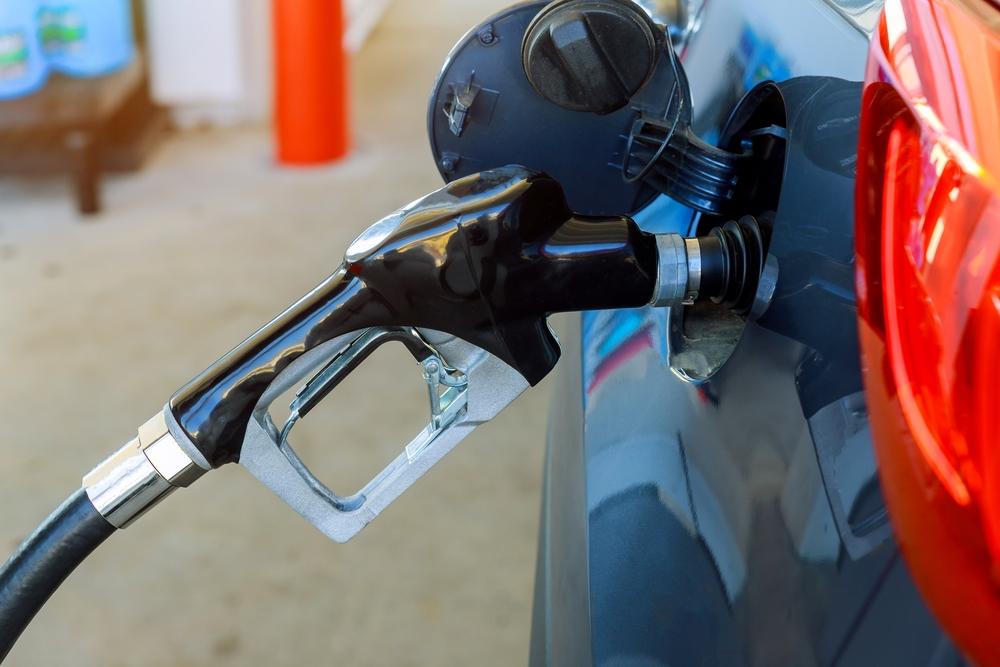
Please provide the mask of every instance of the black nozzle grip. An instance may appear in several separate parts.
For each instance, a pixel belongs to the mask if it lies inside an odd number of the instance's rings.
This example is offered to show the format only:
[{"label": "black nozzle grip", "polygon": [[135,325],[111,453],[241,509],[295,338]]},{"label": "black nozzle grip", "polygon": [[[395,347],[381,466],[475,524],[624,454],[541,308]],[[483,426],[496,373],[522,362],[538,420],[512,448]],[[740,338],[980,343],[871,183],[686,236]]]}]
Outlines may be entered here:
[{"label": "black nozzle grip", "polygon": [[341,269],[181,389],[169,402],[175,417],[195,445],[213,466],[237,460],[249,420],[266,388],[295,358],[333,339],[371,327],[415,327],[443,331],[473,343],[507,363],[533,385],[546,376],[559,359],[559,347],[545,320],[550,313],[591,309],[639,306],[649,301],[656,278],[656,253],[654,237],[641,232],[629,218],[578,218],[568,209],[561,187],[551,178],[520,167],[507,167],[460,179],[373,225],[352,244]]}]

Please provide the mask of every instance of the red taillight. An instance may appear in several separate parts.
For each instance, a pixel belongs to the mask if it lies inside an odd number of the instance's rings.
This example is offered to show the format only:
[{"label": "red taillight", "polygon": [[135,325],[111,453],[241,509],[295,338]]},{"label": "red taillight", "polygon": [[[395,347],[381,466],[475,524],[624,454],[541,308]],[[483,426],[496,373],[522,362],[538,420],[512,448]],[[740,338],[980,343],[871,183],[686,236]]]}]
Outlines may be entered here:
[{"label": "red taillight", "polygon": [[866,387],[885,492],[903,551],[918,583],[935,612],[964,649],[983,663],[1000,664],[1000,363],[1000,97],[1000,12],[984,0],[888,0],[871,52],[863,105],[857,195],[858,297]]},{"label": "red taillight", "polygon": [[[997,244],[1000,240],[1000,207],[991,211],[997,199],[974,174],[967,172],[936,143],[924,148],[921,135],[909,119],[898,118],[887,135],[882,214],[882,279],[888,354],[901,409],[917,447],[955,503],[966,506],[983,487],[983,474],[993,450],[977,436],[979,416],[974,409],[980,396],[996,397],[1000,377],[977,372],[983,363],[999,370],[995,357],[980,357],[978,341],[991,330],[990,299],[996,277]],[[1000,543],[994,554],[1000,557]]]}]

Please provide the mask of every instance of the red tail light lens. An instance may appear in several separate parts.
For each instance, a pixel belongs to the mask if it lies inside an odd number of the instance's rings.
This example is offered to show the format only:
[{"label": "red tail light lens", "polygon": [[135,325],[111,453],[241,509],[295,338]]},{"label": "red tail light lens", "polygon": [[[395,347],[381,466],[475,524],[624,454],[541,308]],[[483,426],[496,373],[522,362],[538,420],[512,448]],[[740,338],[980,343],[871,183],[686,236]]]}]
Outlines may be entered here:
[{"label": "red tail light lens", "polygon": [[917,582],[934,611],[965,650],[983,663],[1000,664],[1000,455],[1000,167],[1000,12],[986,0],[888,0],[870,55],[863,106],[857,196],[858,296],[865,378],[884,487],[901,546]]}]

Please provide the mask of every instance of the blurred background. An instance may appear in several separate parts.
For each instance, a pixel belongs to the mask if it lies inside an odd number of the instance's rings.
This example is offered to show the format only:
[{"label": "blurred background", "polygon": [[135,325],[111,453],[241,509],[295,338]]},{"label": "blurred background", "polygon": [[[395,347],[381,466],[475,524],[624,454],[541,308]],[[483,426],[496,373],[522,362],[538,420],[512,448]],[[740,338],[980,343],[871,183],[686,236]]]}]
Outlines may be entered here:
[{"label": "blurred background", "polygon": [[[0,3],[0,368],[0,545],[5,557],[52,508],[79,485],[82,474],[118,447],[187,380],[334,270],[348,244],[367,224],[441,185],[426,139],[426,105],[433,81],[449,49],[467,29],[507,3],[503,0],[344,0],[342,26],[334,16],[322,43],[298,41],[288,9],[300,0],[4,1]],[[330,542],[236,465],[214,472],[108,542],[69,579],[26,632],[7,665],[348,665],[519,664],[527,657],[548,388],[544,383],[476,433],[347,546]],[[418,370],[400,349],[380,352],[296,430],[296,447],[319,475],[344,492],[353,491],[393,457],[424,423],[426,408]],[[332,61],[314,77],[332,77],[322,100],[329,110],[319,125],[295,117],[296,58],[325,46]],[[338,79],[341,38],[350,76]]]}]

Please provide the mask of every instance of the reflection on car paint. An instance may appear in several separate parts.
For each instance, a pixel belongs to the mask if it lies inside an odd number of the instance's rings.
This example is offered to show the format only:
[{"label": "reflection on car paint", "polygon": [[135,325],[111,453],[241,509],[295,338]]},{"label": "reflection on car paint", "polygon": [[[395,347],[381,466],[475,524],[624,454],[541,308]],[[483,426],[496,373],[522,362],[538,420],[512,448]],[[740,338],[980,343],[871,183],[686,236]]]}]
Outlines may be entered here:
[{"label": "reflection on car paint", "polygon": [[744,89],[749,90],[759,83],[767,80],[782,81],[792,77],[792,70],[785,57],[779,54],[772,42],[756,32],[748,25],[744,24],[740,37],[738,50],[734,58],[739,64],[743,72],[742,80]]},{"label": "reflection on car paint", "polygon": [[652,336],[648,328],[643,328],[633,333],[613,349],[594,370],[590,381],[587,385],[586,394],[590,395],[601,383],[604,379],[610,376],[614,371],[644,350],[653,346]]}]

